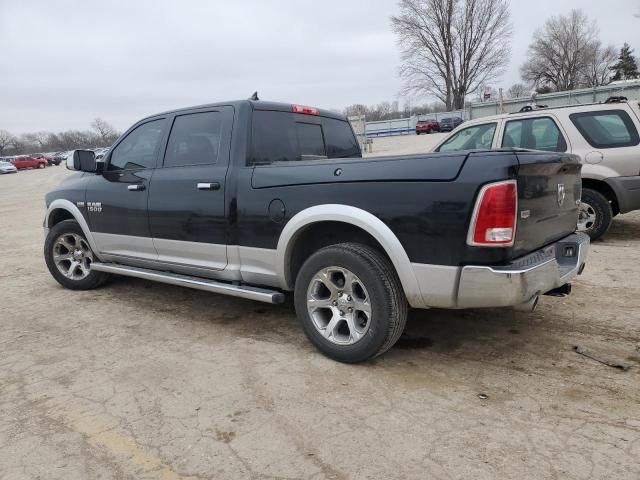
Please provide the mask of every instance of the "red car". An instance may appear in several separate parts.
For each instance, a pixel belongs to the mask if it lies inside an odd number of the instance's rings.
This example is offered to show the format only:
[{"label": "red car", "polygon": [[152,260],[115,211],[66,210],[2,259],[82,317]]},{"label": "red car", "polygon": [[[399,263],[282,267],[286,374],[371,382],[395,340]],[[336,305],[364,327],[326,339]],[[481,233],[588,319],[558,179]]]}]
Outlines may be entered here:
[{"label": "red car", "polygon": [[424,133],[440,132],[440,125],[437,120],[433,119],[429,119],[425,120],[419,120],[416,125],[415,130],[417,135]]},{"label": "red car", "polygon": [[17,169],[36,168],[44,168],[48,165],[46,159],[42,158],[37,158],[27,155],[22,155],[14,158],[11,162]]},{"label": "red car", "polygon": [[47,162],[47,166],[51,166],[54,165],[52,156],[47,154],[33,154],[32,157],[36,159],[42,159],[46,161]]}]

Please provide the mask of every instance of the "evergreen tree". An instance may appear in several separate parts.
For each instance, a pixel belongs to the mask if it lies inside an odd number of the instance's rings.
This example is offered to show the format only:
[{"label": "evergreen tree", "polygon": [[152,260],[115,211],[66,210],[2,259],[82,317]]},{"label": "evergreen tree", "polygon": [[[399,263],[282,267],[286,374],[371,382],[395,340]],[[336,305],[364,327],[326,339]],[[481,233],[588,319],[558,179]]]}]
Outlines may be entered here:
[{"label": "evergreen tree", "polygon": [[633,51],[629,44],[625,43],[620,52],[617,63],[611,67],[611,71],[615,72],[611,80],[613,81],[635,79],[640,77],[636,60],[633,55]]}]

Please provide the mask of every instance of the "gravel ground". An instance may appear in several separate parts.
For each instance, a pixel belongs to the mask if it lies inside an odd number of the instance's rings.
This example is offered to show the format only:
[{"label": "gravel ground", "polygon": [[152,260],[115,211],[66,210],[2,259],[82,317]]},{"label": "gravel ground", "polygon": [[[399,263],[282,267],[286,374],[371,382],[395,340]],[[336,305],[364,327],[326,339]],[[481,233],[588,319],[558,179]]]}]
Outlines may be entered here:
[{"label": "gravel ground", "polygon": [[[537,312],[528,314],[508,310],[432,311],[412,312],[405,335],[391,352],[373,362],[352,366],[332,362],[315,352],[298,325],[290,302],[278,307],[133,279],[118,278],[92,293],[63,290],[47,273],[42,256],[43,195],[67,173],[61,166],[0,177],[0,232],[3,250],[0,262],[0,479],[33,479],[210,478],[459,479],[640,479],[640,214],[617,217],[607,238],[595,244],[585,273],[574,285],[574,295],[564,299],[544,297]],[[374,154],[397,147],[406,152],[435,140],[436,135],[374,140]],[[611,368],[573,352],[574,345],[632,365],[628,371]]]}]

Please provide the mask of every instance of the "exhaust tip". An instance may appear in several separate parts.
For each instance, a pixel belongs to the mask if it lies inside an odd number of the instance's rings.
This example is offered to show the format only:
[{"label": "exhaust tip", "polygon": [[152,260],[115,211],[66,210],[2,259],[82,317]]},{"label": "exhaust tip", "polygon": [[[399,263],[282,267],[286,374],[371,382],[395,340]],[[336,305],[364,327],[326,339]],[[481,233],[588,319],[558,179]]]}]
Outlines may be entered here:
[{"label": "exhaust tip", "polygon": [[565,297],[571,294],[572,288],[572,284],[568,283],[543,294],[545,295],[555,297]]},{"label": "exhaust tip", "polygon": [[539,300],[539,296],[537,295],[533,297],[533,298],[526,302],[518,305],[516,305],[513,307],[516,311],[527,312],[534,312],[537,307]]}]

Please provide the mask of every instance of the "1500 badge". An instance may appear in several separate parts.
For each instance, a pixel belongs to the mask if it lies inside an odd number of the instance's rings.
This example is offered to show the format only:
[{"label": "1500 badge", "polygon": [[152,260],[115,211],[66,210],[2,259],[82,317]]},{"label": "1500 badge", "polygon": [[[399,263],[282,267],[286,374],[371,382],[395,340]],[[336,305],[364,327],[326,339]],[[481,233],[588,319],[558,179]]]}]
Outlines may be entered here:
[{"label": "1500 badge", "polygon": [[98,213],[102,211],[102,206],[101,202],[87,202],[87,208],[89,212],[96,212]]}]

